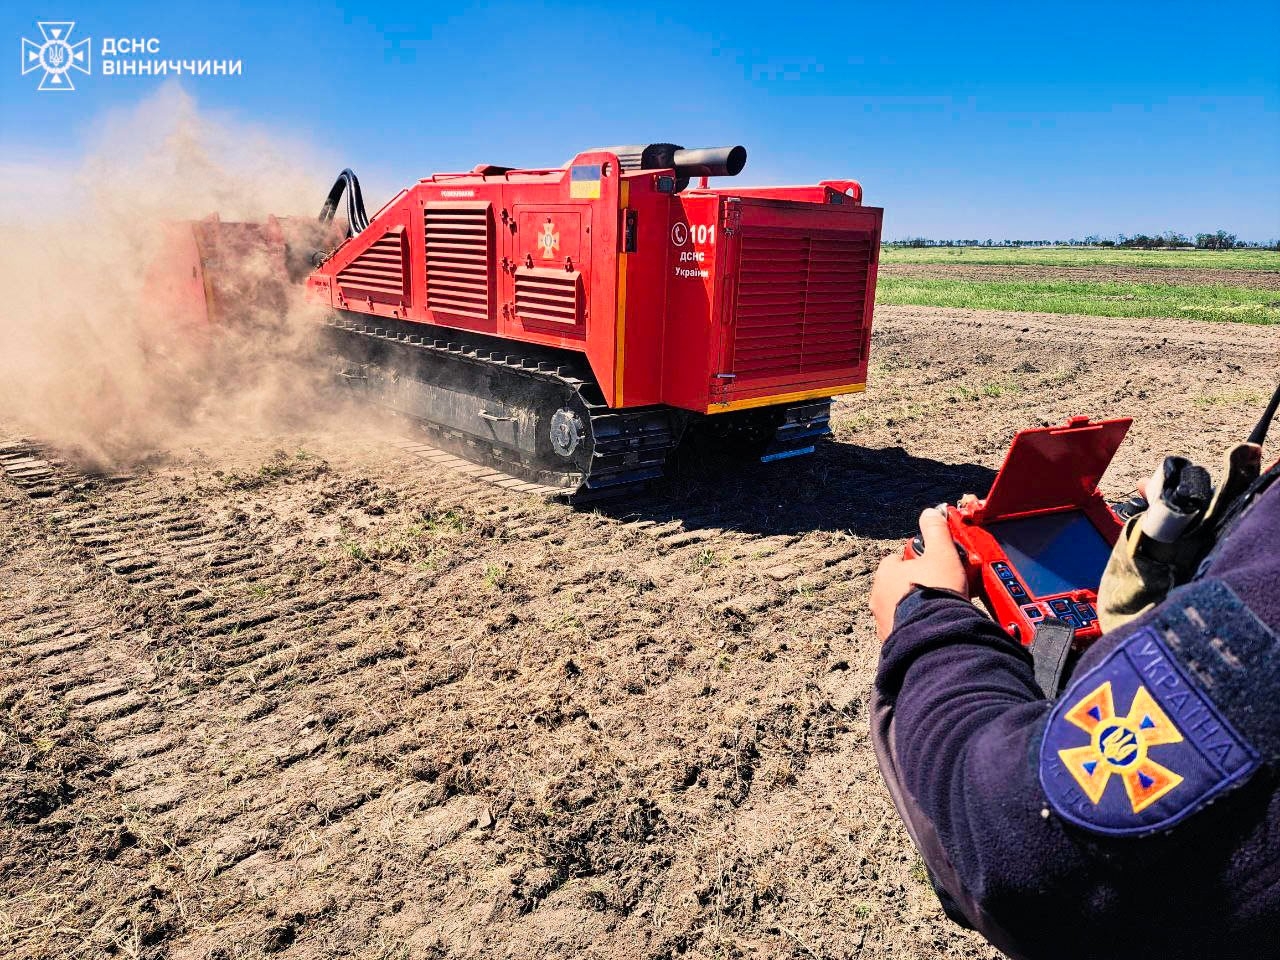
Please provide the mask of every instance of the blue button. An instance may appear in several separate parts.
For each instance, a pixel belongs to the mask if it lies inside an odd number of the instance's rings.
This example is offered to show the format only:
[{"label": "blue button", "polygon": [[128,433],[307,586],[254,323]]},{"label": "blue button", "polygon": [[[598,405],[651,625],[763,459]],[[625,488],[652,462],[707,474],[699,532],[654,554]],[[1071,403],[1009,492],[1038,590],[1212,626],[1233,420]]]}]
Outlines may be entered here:
[{"label": "blue button", "polygon": [[1053,612],[1059,614],[1067,614],[1071,612],[1071,604],[1066,598],[1059,598],[1050,601],[1050,607]]},{"label": "blue button", "polygon": [[996,563],[994,567],[998,577],[1003,580],[1014,580],[1014,575],[1011,569],[1006,565],[1002,563]]},{"label": "blue button", "polygon": [[1024,613],[1029,620],[1037,620],[1042,618],[1043,614],[1037,606],[1030,605],[1022,608]]},{"label": "blue button", "polygon": [[1080,618],[1074,613],[1069,613],[1064,615],[1060,618],[1074,628],[1078,629],[1084,626],[1084,625]]},{"label": "blue button", "polygon": [[1007,589],[1014,598],[1019,601],[1025,600],[1027,596],[1025,591],[1021,584],[1016,581],[1008,581],[1006,584]]},{"label": "blue button", "polygon": [[1089,603],[1077,603],[1075,606],[1075,611],[1082,621],[1086,624],[1097,619],[1096,612]]}]

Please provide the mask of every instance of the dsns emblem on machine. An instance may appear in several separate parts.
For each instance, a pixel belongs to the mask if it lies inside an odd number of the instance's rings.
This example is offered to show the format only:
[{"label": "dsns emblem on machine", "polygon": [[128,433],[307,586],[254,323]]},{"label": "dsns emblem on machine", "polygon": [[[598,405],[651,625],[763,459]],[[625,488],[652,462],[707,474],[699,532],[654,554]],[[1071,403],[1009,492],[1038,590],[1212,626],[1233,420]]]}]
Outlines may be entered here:
[{"label": "dsns emblem on machine", "polygon": [[1161,830],[1187,817],[1248,777],[1259,766],[1259,757],[1250,744],[1239,735],[1166,644],[1164,635],[1147,626],[1130,636],[1066,692],[1050,714],[1040,752],[1040,781],[1051,807],[1062,818],[1097,834],[1138,835]]},{"label": "dsns emblem on machine", "polygon": [[541,234],[537,236],[536,241],[540,249],[542,259],[554,259],[560,244],[560,236],[551,220],[547,219],[543,225]]}]

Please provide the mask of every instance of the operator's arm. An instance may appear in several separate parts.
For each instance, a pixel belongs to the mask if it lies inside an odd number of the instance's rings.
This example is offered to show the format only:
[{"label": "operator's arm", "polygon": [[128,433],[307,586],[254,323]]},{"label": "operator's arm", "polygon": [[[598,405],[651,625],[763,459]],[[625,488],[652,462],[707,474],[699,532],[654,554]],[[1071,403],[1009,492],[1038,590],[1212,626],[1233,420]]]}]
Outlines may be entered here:
[{"label": "operator's arm", "polygon": [[886,558],[878,571],[870,600],[883,646],[874,692],[873,739],[882,773],[950,917],[977,928],[1012,957],[1024,957],[1027,929],[1007,930],[1029,920],[1042,936],[1054,930],[1060,948],[1034,956],[1071,956],[1067,931],[1088,923],[1091,893],[1085,856],[1045,814],[1036,756],[1050,705],[1035,682],[1031,656],[968,600],[966,577],[942,513],[926,509],[919,520],[925,552],[916,559]]},{"label": "operator's arm", "polygon": [[928,588],[915,588],[897,606],[892,630],[885,641],[876,680],[873,734],[882,772],[951,917],[977,927],[1012,954],[1013,948],[987,914],[1004,896],[1031,889],[1045,881],[1038,840],[1020,836],[1028,825],[1039,834],[1041,803],[1032,755],[1049,706],[1035,681],[1030,656],[963,596]]},{"label": "operator's arm", "polygon": [[1019,836],[1020,824],[1038,828],[1041,818],[1032,752],[1049,706],[1035,681],[1030,655],[965,597],[965,576],[942,515],[929,509],[919,521],[926,551],[919,559],[885,558],[872,592],[872,606],[884,644],[876,680],[873,732],[878,759],[891,793],[930,872],[945,908],[954,919],[974,925],[1011,953],[1012,946],[985,914],[1005,890],[1036,883],[1040,851]]},{"label": "operator's arm", "polygon": [[[1172,722],[1161,739],[1151,741],[1153,762],[1167,765],[1180,778],[1165,800],[1145,809],[1195,812],[1184,823],[1138,836],[1121,836],[1068,823],[1041,783],[1041,744],[1052,714],[1057,731],[1065,723],[1036,685],[1030,656],[955,589],[954,571],[893,558],[882,567],[872,591],[872,607],[885,640],[874,690],[873,741],[886,783],[950,915],[974,926],[1005,953],[1020,960],[1052,958],[1258,956],[1241,950],[1275,927],[1280,907],[1280,803],[1272,774],[1263,773],[1209,802],[1187,800],[1211,780],[1192,781],[1200,759],[1192,751],[1201,730],[1218,730],[1200,714],[1179,716],[1176,705],[1193,699],[1170,700],[1158,715]],[[1280,543],[1280,490],[1277,483],[1223,542],[1189,590],[1225,585],[1240,602],[1230,610],[1196,599],[1204,635],[1234,655],[1249,643],[1280,651],[1280,601],[1275,544]],[[1091,684],[1115,681],[1114,717],[1126,715],[1135,701],[1111,655],[1137,647],[1148,623],[1162,636],[1175,627],[1184,639],[1196,633],[1174,618],[1188,601],[1174,599],[1100,640],[1085,654],[1059,707],[1083,700]],[[922,516],[927,558],[955,557],[944,524]],[[1271,654],[1252,665],[1258,704],[1275,703]],[[1127,817],[1131,802],[1118,776],[1105,794]],[[1147,684],[1160,695],[1158,674]],[[1267,710],[1254,710],[1251,717],[1271,717]]]}]

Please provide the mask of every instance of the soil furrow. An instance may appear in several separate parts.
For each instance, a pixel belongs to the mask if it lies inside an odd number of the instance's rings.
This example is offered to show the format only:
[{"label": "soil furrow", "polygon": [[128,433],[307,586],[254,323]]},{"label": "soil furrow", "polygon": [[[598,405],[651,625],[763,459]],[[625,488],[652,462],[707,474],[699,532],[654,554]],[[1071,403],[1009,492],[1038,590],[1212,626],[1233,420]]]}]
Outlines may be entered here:
[{"label": "soil furrow", "polygon": [[648,496],[580,511],[476,481],[421,447],[390,444],[374,423],[174,450],[114,482],[79,472],[50,447],[0,444],[0,670],[4,678],[1,749],[14,777],[0,781],[0,899],[11,922],[0,933],[0,953],[32,959],[102,955],[136,934],[144,960],[280,955],[315,960],[356,957],[797,956],[811,943],[830,956],[995,956],[943,918],[877,777],[867,735],[867,697],[877,649],[865,607],[872,572],[883,553],[900,550],[923,506],[986,489],[1015,429],[1076,415],[1136,417],[1103,488],[1123,494],[1167,451],[1215,466],[1223,446],[1248,432],[1273,384],[1280,332],[1191,324],[883,307],[878,311],[869,390],[834,404],[835,440],[807,459],[767,466],[739,464],[713,450],[690,452]]}]

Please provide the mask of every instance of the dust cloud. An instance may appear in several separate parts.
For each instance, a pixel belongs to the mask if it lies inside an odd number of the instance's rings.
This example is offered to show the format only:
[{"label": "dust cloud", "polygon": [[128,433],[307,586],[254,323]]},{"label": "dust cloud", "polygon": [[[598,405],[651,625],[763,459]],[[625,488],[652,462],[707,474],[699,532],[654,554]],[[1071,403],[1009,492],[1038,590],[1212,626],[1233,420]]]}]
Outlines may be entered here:
[{"label": "dust cloud", "polygon": [[[179,444],[220,436],[313,424],[321,411],[323,367],[314,355],[313,310],[302,302],[301,287],[282,276],[288,265],[300,276],[319,239],[314,217],[326,193],[328,167],[307,146],[203,112],[183,90],[171,85],[125,113],[110,116],[45,218],[4,215],[20,222],[1,225],[5,249],[0,265],[5,300],[0,313],[0,430],[17,430],[97,467],[123,468]],[[212,325],[202,316],[201,284],[192,267],[202,258],[223,321]],[[188,226],[214,216],[247,227]]]}]

